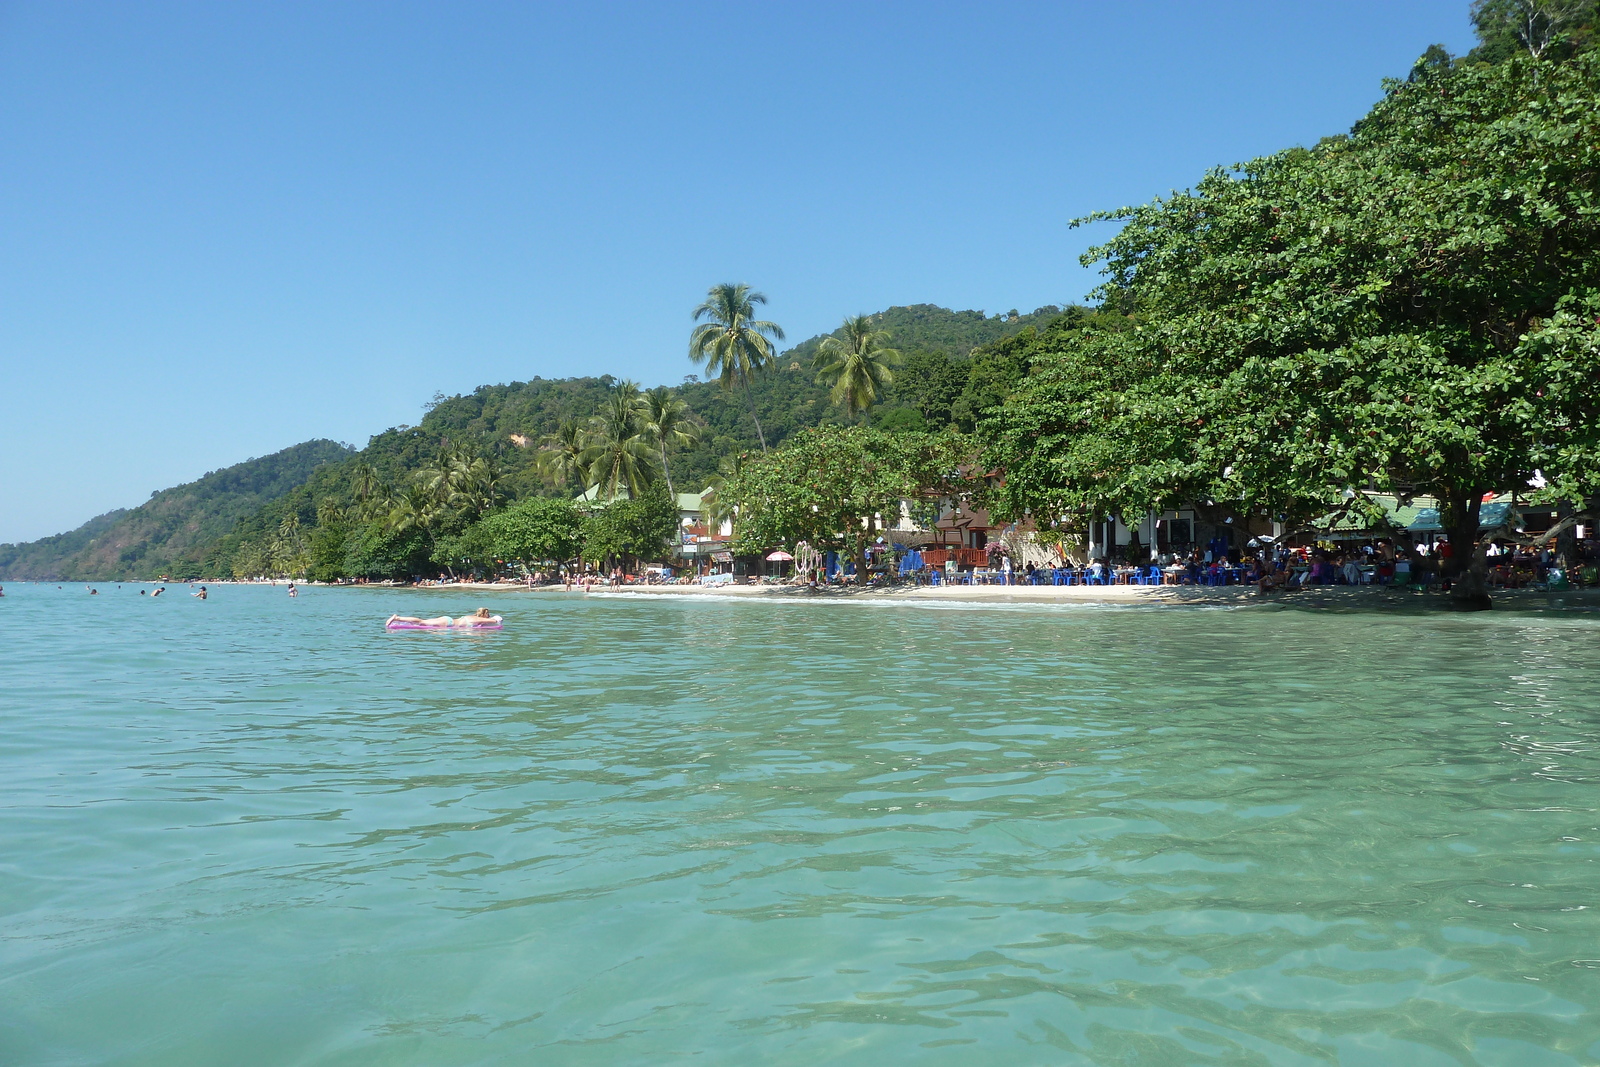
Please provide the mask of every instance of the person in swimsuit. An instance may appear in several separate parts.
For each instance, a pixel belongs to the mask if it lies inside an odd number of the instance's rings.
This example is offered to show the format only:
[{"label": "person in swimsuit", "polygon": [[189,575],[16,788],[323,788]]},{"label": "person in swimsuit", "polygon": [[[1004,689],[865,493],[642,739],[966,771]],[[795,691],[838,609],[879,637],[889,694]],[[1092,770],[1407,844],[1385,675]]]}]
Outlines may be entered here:
[{"label": "person in swimsuit", "polygon": [[294,583],[290,581],[288,588],[288,595],[292,598],[298,595],[296,587]]},{"label": "person in swimsuit", "polygon": [[197,592],[191,593],[191,597],[196,597],[203,600],[207,599],[207,594],[206,587],[200,586]]},{"label": "person in swimsuit", "polygon": [[472,614],[453,619],[447,615],[426,619],[415,617],[392,615],[386,622],[386,626],[390,623],[397,622],[434,627],[469,627],[491,623],[496,621],[487,608],[481,607]]},{"label": "person in swimsuit", "polygon": [[453,624],[453,619],[447,615],[429,619],[394,614],[390,616],[386,623],[399,622],[414,625],[439,626],[449,626]]}]

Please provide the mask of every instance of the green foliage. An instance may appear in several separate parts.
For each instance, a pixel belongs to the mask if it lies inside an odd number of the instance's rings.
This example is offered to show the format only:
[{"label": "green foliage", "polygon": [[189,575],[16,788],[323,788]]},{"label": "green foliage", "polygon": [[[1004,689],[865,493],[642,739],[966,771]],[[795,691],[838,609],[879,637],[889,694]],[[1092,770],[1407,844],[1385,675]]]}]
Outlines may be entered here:
[{"label": "green foliage", "polygon": [[865,551],[881,529],[898,521],[901,500],[948,491],[964,458],[970,455],[971,443],[955,434],[899,434],[862,427],[825,426],[802,432],[770,455],[750,459],[718,493],[737,509],[735,551],[756,554],[777,546],[790,547],[803,540],[820,549],[832,548],[853,557],[864,571]]},{"label": "green foliage", "polygon": [[[567,498],[587,484],[586,465],[574,461],[588,446],[594,420],[619,386],[615,379],[606,376],[482,386],[468,395],[435,398],[418,426],[400,426],[378,433],[357,456],[328,442],[313,442],[235,468],[231,482],[213,478],[159,494],[137,514],[113,512],[69,533],[24,545],[0,546],[0,577],[109,578],[184,573],[200,577],[269,574],[292,557],[272,550],[284,518],[293,514],[302,530],[304,573],[324,578],[351,575],[400,578],[435,570],[428,557],[503,501],[550,495]],[[812,363],[820,336],[792,348],[742,390],[727,391],[716,381],[688,381],[670,393],[686,410],[675,413],[676,431],[693,435],[688,442],[669,428],[670,474],[679,488],[696,491],[710,485],[724,465],[761,446],[749,408],[754,407],[768,442],[776,445],[811,426],[856,422],[813,380]],[[1031,315],[993,315],[919,305],[889,309],[869,318],[907,358],[874,414],[875,424],[884,429],[917,429],[907,409],[913,407],[930,429],[949,426],[973,365],[985,358],[978,348],[1058,318],[1058,308],[1044,308]],[[425,550],[415,554],[402,548],[410,539],[381,536],[423,470],[435,496],[410,497],[411,516],[402,523],[420,534]],[[640,414],[638,452],[645,465],[662,464],[662,437],[647,409]],[[451,475],[449,455],[458,453],[482,464],[474,478],[488,494],[469,504],[459,471]],[[318,510],[329,501],[341,511],[339,530],[323,530]],[[550,455],[557,438],[580,438],[565,464]],[[960,412],[966,425],[987,400],[969,397]],[[442,504],[437,473],[446,472]]]},{"label": "green foliage", "polygon": [[835,335],[823,338],[817,347],[814,364],[819,382],[830,387],[830,399],[850,417],[866,412],[883,397],[895,377],[894,371],[902,362],[901,353],[888,346],[886,330],[876,328],[870,316],[858,315],[847,318]]},{"label": "green foliage", "polygon": [[897,406],[885,408],[880,408],[875,414],[872,425],[876,429],[893,433],[908,433],[925,432],[928,428],[927,421],[917,408],[909,406]]},{"label": "green foliage", "polygon": [[316,526],[310,532],[307,577],[314,581],[329,582],[349,577],[347,566],[348,544],[351,533],[351,524],[345,511],[333,499],[326,499],[318,509]]},{"label": "green foliage", "polygon": [[645,400],[636,383],[623,382],[618,384],[602,405],[600,411],[591,421],[591,427],[585,439],[586,447],[579,457],[586,473],[587,484],[597,488],[600,498],[614,498],[624,491],[636,494],[656,479],[659,456],[647,433],[643,420]]},{"label": "green foliage", "polygon": [[474,546],[480,554],[475,557],[476,562],[484,565],[493,560],[514,561],[530,566],[546,562],[563,562],[577,557],[584,534],[584,517],[571,501],[544,498],[529,498],[483,520],[467,532],[477,539]]},{"label": "green foliage", "polygon": [[372,579],[404,578],[429,574],[433,548],[419,530],[398,531],[379,524],[367,524],[348,537],[345,570],[351,576]]},{"label": "green foliage", "polygon": [[1008,475],[995,503],[1003,515],[1129,512],[1164,503],[1213,500],[1292,520],[1337,507],[1350,487],[1436,495],[1446,503],[1446,526],[1470,543],[1482,492],[1526,486],[1537,468],[1549,482],[1547,497],[1576,501],[1600,487],[1600,129],[1600,58],[1590,55],[1565,63],[1470,64],[1391,89],[1347,137],[1253,161],[1236,173],[1212,172],[1193,191],[1104,217],[1127,222],[1120,234],[1085,258],[1105,264],[1105,297],[1136,313],[1120,327],[1096,322],[1035,347],[1029,379],[983,426],[991,457]]},{"label": "green foliage", "polygon": [[699,437],[698,430],[692,421],[692,413],[686,403],[671,388],[660,386],[641,396],[639,415],[642,433],[655,445],[670,498],[676,493],[671,476],[670,457],[672,452],[694,443]]},{"label": "green foliage", "polygon": [[305,483],[315,472],[352,456],[349,447],[319,439],[210,473],[193,482],[157,492],[140,507],[99,517],[76,532],[23,545],[0,546],[0,580],[23,578],[101,580],[165,575],[198,577],[206,573],[204,563],[212,546],[242,519]]},{"label": "green foliage", "polygon": [[1595,46],[1600,25],[1600,3],[1595,0],[1474,0],[1470,8],[1472,22],[1480,43],[1468,58],[1474,61],[1497,63],[1520,57],[1560,60],[1584,53]]},{"label": "green foliage", "polygon": [[[867,317],[875,328],[885,331],[891,344],[903,353],[920,352],[937,353],[956,360],[967,357],[976,349],[1020,332],[1029,326],[1041,326],[1060,315],[1063,309],[1049,304],[1026,315],[1014,311],[990,316],[979,310],[955,311],[928,304],[893,307]],[[783,354],[780,362],[798,361],[808,366],[814,359],[817,348],[827,336],[842,337],[842,330],[809,338]]]},{"label": "green foliage", "polygon": [[751,383],[772,365],[777,354],[772,342],[784,339],[784,331],[774,322],[754,319],[756,304],[766,304],[766,296],[741,283],[726,283],[710,288],[706,300],[692,312],[694,321],[706,320],[692,330],[688,354],[692,362],[705,365],[710,375],[718,379],[724,391],[738,386],[745,394],[762,450],[768,447],[750,391]]},{"label": "green foliage", "polygon": [[630,560],[651,561],[663,558],[678,532],[679,513],[675,503],[667,494],[664,485],[657,482],[637,497],[614,499],[590,514],[583,523],[582,555],[585,561],[605,566]]}]

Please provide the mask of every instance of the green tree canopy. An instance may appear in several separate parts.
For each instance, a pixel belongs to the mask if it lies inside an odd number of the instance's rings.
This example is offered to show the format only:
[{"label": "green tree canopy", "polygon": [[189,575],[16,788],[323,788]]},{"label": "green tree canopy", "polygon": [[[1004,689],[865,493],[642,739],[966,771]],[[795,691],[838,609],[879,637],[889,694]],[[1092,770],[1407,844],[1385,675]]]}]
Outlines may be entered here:
[{"label": "green tree canopy", "polygon": [[747,554],[806,541],[816,548],[831,548],[855,559],[859,573],[865,573],[866,548],[884,528],[899,520],[901,501],[948,490],[972,445],[956,434],[889,433],[864,427],[825,426],[801,432],[779,449],[745,463],[718,491],[725,505],[736,506],[735,550]]},{"label": "green tree canopy", "polygon": [[725,283],[711,287],[705,301],[693,311],[694,320],[706,320],[692,330],[688,357],[697,364],[705,364],[709,374],[719,379],[724,390],[739,386],[744,391],[763,451],[767,446],[750,390],[751,381],[772,364],[776,356],[773,340],[784,340],[784,332],[776,323],[755,319],[755,304],[766,304],[766,297],[743,283]]},{"label": "green tree canopy", "polygon": [[657,482],[635,497],[615,499],[592,512],[583,522],[582,553],[584,560],[602,566],[663,559],[677,535],[680,520],[679,511],[662,484]]},{"label": "green tree canopy", "polygon": [[1600,64],[1590,55],[1562,64],[1529,60],[1441,69],[1398,85],[1347,136],[1253,161],[1234,172],[1213,171],[1191,192],[1103,216],[1126,224],[1110,242],[1086,255],[1109,275],[1101,295],[1135,313],[1130,329],[1084,331],[1036,366],[1028,382],[985,426],[992,459],[1007,472],[996,506],[1009,514],[1134,511],[1162,503],[1215,500],[1293,519],[1337,506],[1351,487],[1437,495],[1454,545],[1473,544],[1482,493],[1526,487],[1537,469],[1548,483],[1544,496],[1574,501],[1596,491],[1600,468]]},{"label": "green tree canopy", "polygon": [[883,397],[895,377],[894,371],[902,362],[901,353],[888,346],[888,331],[877,328],[872,317],[863,314],[847,317],[837,334],[823,338],[817,347],[814,363],[819,382],[829,387],[831,399],[853,417],[868,410]]},{"label": "green tree canopy", "polygon": [[475,529],[480,530],[487,558],[533,565],[546,561],[563,562],[578,556],[583,532],[583,517],[571,501],[545,498],[528,498],[480,522]]},{"label": "green tree canopy", "polygon": [[612,499],[625,491],[636,495],[655,480],[657,456],[643,424],[643,395],[635,382],[625,381],[616,385],[592,421],[585,449],[579,458],[586,469],[588,484],[596,488],[601,499]]}]

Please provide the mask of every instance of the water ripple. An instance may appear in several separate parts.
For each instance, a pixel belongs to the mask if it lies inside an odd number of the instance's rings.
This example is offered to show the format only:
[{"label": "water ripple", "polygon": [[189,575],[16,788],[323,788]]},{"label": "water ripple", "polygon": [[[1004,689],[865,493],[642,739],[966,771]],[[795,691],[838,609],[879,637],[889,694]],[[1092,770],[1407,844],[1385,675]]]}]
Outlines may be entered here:
[{"label": "water ripple", "polygon": [[[509,629],[496,635],[385,634],[375,620],[420,604],[422,593],[224,588],[207,603],[12,587],[3,603],[0,865],[0,1051],[9,1064],[638,1063],[692,1056],[715,1063],[1468,1064],[1586,1064],[1600,1059],[1600,1000],[1591,921],[1600,839],[1595,613],[1466,617],[1341,611],[979,608],[521,596],[502,601]],[[438,593],[425,610],[460,612],[476,604]]]}]

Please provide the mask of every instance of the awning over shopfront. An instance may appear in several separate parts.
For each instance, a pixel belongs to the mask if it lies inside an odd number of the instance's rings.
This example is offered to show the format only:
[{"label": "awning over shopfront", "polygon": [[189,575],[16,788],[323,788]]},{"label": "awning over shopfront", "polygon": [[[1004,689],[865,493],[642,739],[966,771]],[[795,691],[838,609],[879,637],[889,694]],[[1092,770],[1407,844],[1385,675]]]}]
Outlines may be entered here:
[{"label": "awning over shopfront", "polygon": [[[1392,536],[1397,532],[1426,535],[1443,531],[1438,501],[1431,497],[1414,497],[1409,504],[1402,504],[1396,496],[1384,494],[1367,494],[1369,500],[1380,507],[1385,514],[1388,523],[1371,523],[1363,515],[1350,513],[1314,522],[1321,537],[1330,540],[1362,540]],[[1483,503],[1480,508],[1479,525],[1481,530],[1493,530],[1514,520],[1512,500],[1507,496]]]}]

